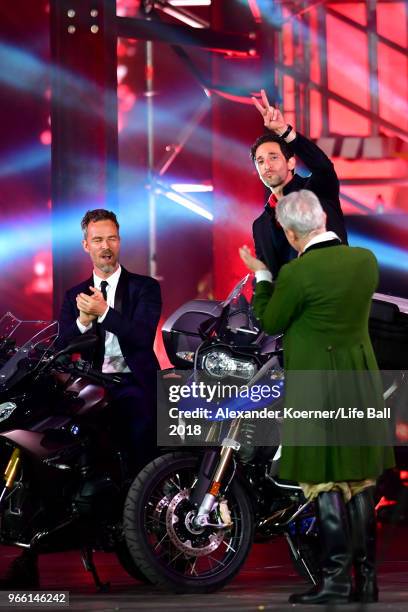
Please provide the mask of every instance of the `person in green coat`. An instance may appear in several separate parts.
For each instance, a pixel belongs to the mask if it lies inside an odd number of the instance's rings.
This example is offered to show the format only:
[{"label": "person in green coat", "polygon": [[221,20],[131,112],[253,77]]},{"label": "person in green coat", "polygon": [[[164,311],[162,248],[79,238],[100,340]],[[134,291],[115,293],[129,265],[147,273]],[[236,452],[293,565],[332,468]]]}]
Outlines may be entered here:
[{"label": "person in green coat", "polygon": [[[275,283],[264,263],[252,256],[247,246],[240,248],[240,256],[249,269],[255,272],[257,282],[253,303],[254,311],[264,331],[270,334],[284,333],[283,342],[286,378],[285,405],[296,410],[315,408],[332,410],[340,406],[374,406],[379,412],[383,406],[381,379],[368,332],[368,321],[372,295],[377,287],[379,275],[377,261],[370,250],[342,245],[336,233],[326,231],[326,216],[316,195],[307,189],[284,196],[277,205],[276,216],[290,244],[299,253],[298,258],[281,267]],[[388,425],[385,419],[349,421],[346,426],[333,419],[328,421],[284,419],[280,477],[299,481],[307,498],[315,499],[322,543],[322,582],[308,592],[290,596],[290,603],[317,604],[345,603],[355,600],[367,603],[378,600],[375,560],[376,523],[373,493],[376,479],[385,469],[395,466],[392,446],[375,445],[369,441],[387,441]],[[355,590],[351,590],[351,564],[355,568]],[[306,375],[311,384],[301,386],[299,382]],[[333,372],[339,377],[336,385]]]}]

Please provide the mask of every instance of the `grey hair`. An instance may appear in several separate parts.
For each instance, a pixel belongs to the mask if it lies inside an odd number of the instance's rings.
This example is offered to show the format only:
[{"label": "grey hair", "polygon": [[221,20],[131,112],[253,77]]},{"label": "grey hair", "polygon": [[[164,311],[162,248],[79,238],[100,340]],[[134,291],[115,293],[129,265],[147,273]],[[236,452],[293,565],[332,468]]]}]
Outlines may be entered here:
[{"label": "grey hair", "polygon": [[325,214],[317,196],[312,192],[308,190],[301,190],[289,194],[280,199],[276,207],[276,217],[281,226],[286,230],[290,229],[300,236],[305,236],[318,229],[325,228]]}]

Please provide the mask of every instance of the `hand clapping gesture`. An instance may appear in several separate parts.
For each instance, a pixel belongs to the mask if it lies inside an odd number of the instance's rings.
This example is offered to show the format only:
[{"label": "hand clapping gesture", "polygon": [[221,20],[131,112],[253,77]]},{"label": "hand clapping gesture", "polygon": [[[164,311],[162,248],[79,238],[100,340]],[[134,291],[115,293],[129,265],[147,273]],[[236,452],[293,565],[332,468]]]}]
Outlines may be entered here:
[{"label": "hand clapping gesture", "polygon": [[263,262],[256,258],[252,255],[248,246],[245,245],[239,249],[239,254],[242,260],[249,270],[255,272],[259,270],[267,270],[267,268]]},{"label": "hand clapping gesture", "polygon": [[80,322],[85,325],[88,325],[99,316],[103,315],[107,307],[107,304],[100,290],[99,290],[94,287],[89,287],[93,294],[91,296],[84,293],[78,294],[76,299],[77,307],[80,312]]}]

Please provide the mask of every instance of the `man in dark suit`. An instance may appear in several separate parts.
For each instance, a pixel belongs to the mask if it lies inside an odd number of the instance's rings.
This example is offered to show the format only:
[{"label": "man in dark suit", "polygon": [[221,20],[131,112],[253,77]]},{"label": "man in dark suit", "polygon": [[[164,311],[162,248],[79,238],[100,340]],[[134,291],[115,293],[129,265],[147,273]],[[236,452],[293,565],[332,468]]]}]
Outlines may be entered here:
[{"label": "man in dark suit", "polygon": [[93,274],[91,278],[68,290],[61,308],[59,344],[62,348],[76,336],[86,333],[96,333],[101,339],[99,348],[94,355],[94,367],[100,368],[104,373],[119,375],[123,380],[120,386],[112,384],[109,390],[113,401],[115,433],[129,469],[133,472],[151,458],[154,448],[155,399],[156,377],[158,362],[153,350],[153,345],[161,310],[161,295],[159,283],[153,278],[129,272],[119,264],[120,240],[118,222],[115,213],[102,209],[96,209],[86,213],[81,223],[83,234],[82,246],[89,255],[93,264]]},{"label": "man in dark suit", "polygon": [[[333,231],[325,231],[326,216],[316,196],[311,191],[301,190],[281,199],[276,209],[277,217],[290,244],[300,256],[282,267],[275,282],[263,262],[251,256],[247,246],[240,250],[241,258],[255,274],[257,281],[254,302],[254,311],[264,331],[270,334],[283,333],[286,380],[285,406],[300,410],[323,409],[334,415],[340,406],[358,406],[364,412],[370,405],[383,409],[382,384],[368,332],[368,319],[372,297],[378,282],[378,266],[372,251],[344,246]],[[384,470],[394,465],[393,449],[388,444],[388,423],[381,420],[338,420],[336,415],[326,422],[316,417],[284,420],[280,474],[282,478],[299,481],[307,498],[316,502],[322,549],[322,579],[319,585],[306,593],[291,595],[290,602],[305,604],[340,604],[355,600],[365,603],[378,601],[375,561],[375,544],[376,524],[373,499],[375,480]],[[352,562],[355,570],[355,589],[353,594],[350,575]],[[299,378],[306,371],[309,378]],[[346,373],[347,384],[341,384]]]},{"label": "man in dark suit", "polygon": [[[270,105],[263,89],[260,101],[253,97],[253,102],[264,120],[264,124],[268,131],[257,139],[251,148],[251,156],[261,180],[271,192],[264,211],[253,223],[253,234],[256,256],[260,260],[265,263],[275,277],[284,264],[298,255],[288,242],[281,226],[276,222],[275,207],[280,198],[290,193],[304,189],[312,191],[318,198],[327,216],[327,229],[335,232],[343,244],[347,244],[347,235],[339,198],[339,182],[332,162],[318,146],[297,132],[285,120],[280,110]],[[306,178],[295,173],[296,160],[295,155],[304,163],[311,172],[310,176]]]},{"label": "man in dark suit", "polygon": [[[60,333],[56,347],[62,348],[75,337],[85,333],[96,333],[100,339],[99,346],[93,357],[93,366],[108,374],[114,374],[122,378],[121,384],[107,384],[111,399],[113,434],[120,449],[129,474],[134,474],[153,457],[155,448],[156,384],[157,360],[153,350],[153,344],[161,310],[161,295],[159,283],[152,278],[128,272],[119,263],[120,239],[118,222],[114,213],[103,209],[96,209],[86,213],[81,223],[83,234],[83,248],[89,254],[93,264],[93,273],[90,278],[67,291],[60,314]],[[0,580],[0,589],[39,588],[38,560],[36,551],[27,550],[14,560],[4,579]]]}]

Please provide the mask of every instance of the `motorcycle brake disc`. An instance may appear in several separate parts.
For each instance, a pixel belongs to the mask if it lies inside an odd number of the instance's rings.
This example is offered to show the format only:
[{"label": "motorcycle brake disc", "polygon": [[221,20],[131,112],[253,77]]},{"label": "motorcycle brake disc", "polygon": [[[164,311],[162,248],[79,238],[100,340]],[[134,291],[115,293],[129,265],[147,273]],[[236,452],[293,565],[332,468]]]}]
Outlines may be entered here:
[{"label": "motorcycle brake disc", "polygon": [[[166,527],[168,535],[172,543],[175,547],[189,556],[199,557],[208,555],[217,549],[223,540],[225,533],[223,530],[218,530],[209,534],[210,528],[196,528],[192,526],[192,520],[195,515],[189,506],[183,502],[188,502],[190,494],[189,489],[184,489],[174,496],[167,508],[166,515]],[[182,506],[186,506],[187,512]]]}]

